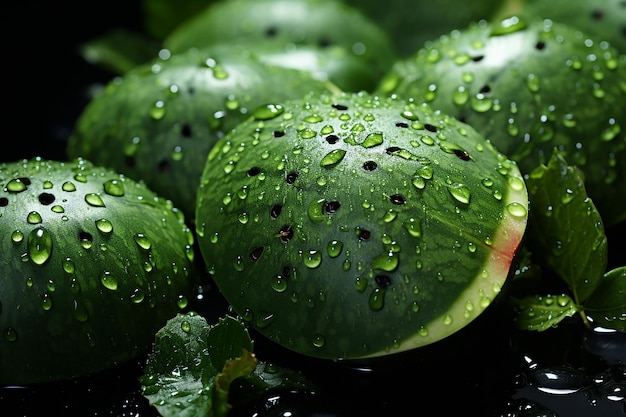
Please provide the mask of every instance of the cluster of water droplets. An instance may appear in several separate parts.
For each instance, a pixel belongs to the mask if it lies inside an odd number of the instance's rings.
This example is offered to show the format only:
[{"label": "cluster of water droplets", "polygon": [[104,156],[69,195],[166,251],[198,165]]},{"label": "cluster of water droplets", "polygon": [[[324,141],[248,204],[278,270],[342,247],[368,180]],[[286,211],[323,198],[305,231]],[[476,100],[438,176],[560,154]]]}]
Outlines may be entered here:
[{"label": "cluster of water droplets", "polygon": [[[15,265],[32,264],[35,268],[25,266],[23,270],[29,273],[22,278],[27,289],[33,288],[40,289],[39,301],[42,311],[53,311],[55,296],[61,282],[63,294],[59,295],[62,304],[66,304],[66,288],[72,300],[72,316],[79,322],[87,322],[89,318],[85,297],[91,297],[95,287],[86,278],[89,274],[79,265],[85,263],[84,255],[71,245],[77,244],[85,251],[91,251],[95,241],[102,240],[97,249],[101,253],[87,258],[95,260],[104,259],[109,250],[118,250],[109,246],[110,238],[116,232],[115,223],[108,215],[118,219],[119,215],[109,210],[102,210],[103,217],[96,217],[92,224],[103,239],[97,239],[90,231],[80,228],[75,235],[69,232],[80,223],[80,217],[97,209],[115,207],[117,203],[113,200],[105,205],[105,199],[135,198],[138,204],[158,205],[162,207],[163,221],[172,214],[186,236],[185,258],[182,262],[172,261],[169,272],[161,266],[159,273],[165,275],[166,285],[171,286],[173,277],[181,275],[186,277],[189,273],[188,266],[194,259],[193,243],[195,238],[185,224],[182,215],[173,208],[171,203],[157,197],[151,201],[148,194],[143,193],[141,184],[127,181],[123,176],[115,177],[108,176],[101,172],[90,172],[85,161],[79,160],[70,179],[58,180],[59,175],[53,173],[45,180],[27,174],[9,179],[4,186],[4,196],[0,196],[0,216],[13,227],[8,237],[18,259]],[[145,284],[139,285],[129,294],[120,294],[120,301],[136,304],[146,302],[155,307],[160,297],[158,280],[147,280]],[[156,259],[151,252],[153,242],[147,233],[134,233],[134,244],[144,256],[143,267],[147,278],[152,271],[157,271]],[[101,289],[116,292],[119,288],[121,279],[128,279],[106,269],[97,278]],[[11,326],[3,330],[5,340],[13,342],[18,340],[18,331]],[[89,192],[79,195],[81,186],[95,180],[101,186],[101,190],[88,185]],[[180,294],[177,301],[178,308],[183,309],[188,305],[187,296]],[[118,262],[137,262],[120,253]],[[94,345],[96,338],[94,334],[87,334],[88,344]],[[125,190],[128,186],[138,188],[127,195]],[[45,163],[38,159],[34,163],[45,167]],[[19,216],[23,214],[24,218],[21,226]],[[40,282],[42,277],[47,277],[45,283]],[[124,234],[125,225],[118,232]],[[0,316],[2,313],[2,303],[0,299]],[[18,279],[21,275],[16,273],[14,279]],[[94,268],[90,264],[86,270]]]}]

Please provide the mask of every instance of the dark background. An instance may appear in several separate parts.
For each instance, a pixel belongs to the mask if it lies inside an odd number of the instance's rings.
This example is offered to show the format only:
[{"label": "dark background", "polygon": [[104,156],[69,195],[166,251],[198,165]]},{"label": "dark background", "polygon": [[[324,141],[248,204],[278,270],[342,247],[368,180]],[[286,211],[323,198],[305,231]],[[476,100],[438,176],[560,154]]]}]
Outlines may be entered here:
[{"label": "dark background", "polygon": [[123,27],[138,31],[142,29],[140,0],[79,1],[24,1],[5,3],[0,19],[2,66],[0,93],[2,97],[2,124],[4,129],[0,151],[0,161],[6,162],[40,155],[52,159],[64,159],[65,142],[75,119],[85,105],[87,92],[90,85],[104,83],[112,78],[113,74],[83,60],[79,53],[79,48],[82,43],[102,34],[114,27]]}]

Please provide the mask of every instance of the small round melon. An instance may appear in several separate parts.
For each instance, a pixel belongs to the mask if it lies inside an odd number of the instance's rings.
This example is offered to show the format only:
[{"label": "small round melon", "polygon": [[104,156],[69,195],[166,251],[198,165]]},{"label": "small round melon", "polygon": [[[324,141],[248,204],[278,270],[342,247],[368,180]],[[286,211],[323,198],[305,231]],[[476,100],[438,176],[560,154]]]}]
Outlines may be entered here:
[{"label": "small round melon", "polygon": [[374,357],[413,349],[441,340],[469,324],[487,308],[503,287],[527,223],[527,190],[518,168],[471,127],[416,102],[378,98],[364,92],[333,95],[311,95],[301,100],[290,100],[258,107],[247,120],[218,142],[209,155],[198,192],[196,231],[201,253],[221,292],[239,315],[269,339],[304,355],[335,359]]},{"label": "small round melon", "polygon": [[[258,43],[272,43],[281,47],[310,48],[318,49],[321,55],[328,48],[342,51],[342,61],[367,66],[371,78],[378,79],[388,70],[397,57],[394,44],[388,34],[371,18],[363,13],[357,8],[336,0],[230,0],[212,3],[201,13],[183,23],[164,40],[164,46],[175,53],[196,47],[205,47],[213,44],[226,42],[235,45],[247,45],[254,51]],[[353,84],[344,79],[339,79],[338,85],[343,89],[351,88]],[[364,89],[370,90],[375,87],[375,83],[366,85]]]},{"label": "small round melon", "polygon": [[377,93],[384,95],[395,94],[427,102],[434,108],[453,116],[471,125],[493,143],[496,148],[517,162],[522,172],[527,174],[540,164],[547,163],[556,148],[563,151],[568,162],[579,167],[584,172],[587,191],[608,225],[614,225],[626,219],[623,197],[626,193],[626,55],[622,55],[608,43],[588,35],[574,27],[547,20],[527,20],[513,16],[498,22],[475,24],[445,35],[423,47],[411,57],[397,62],[380,84]]},{"label": "small round melon", "polygon": [[66,379],[105,370],[143,354],[151,344],[155,333],[166,321],[185,308],[196,288],[197,282],[193,260],[194,235],[185,224],[183,215],[170,202],[159,197],[142,184],[79,158],[71,163],[34,159],[0,164],[0,282],[0,384],[24,384]]},{"label": "small round melon", "polygon": [[271,100],[300,97],[311,91],[328,91],[326,85],[307,72],[271,65],[260,61],[256,55],[246,48],[224,45],[202,50],[192,50],[159,59],[135,69],[111,81],[102,92],[93,99],[79,116],[69,141],[67,151],[70,158],[83,157],[100,166],[107,166],[134,179],[143,181],[158,194],[172,200],[190,220],[194,214],[196,191],[206,158],[212,145],[227,132],[248,117],[249,109]]}]

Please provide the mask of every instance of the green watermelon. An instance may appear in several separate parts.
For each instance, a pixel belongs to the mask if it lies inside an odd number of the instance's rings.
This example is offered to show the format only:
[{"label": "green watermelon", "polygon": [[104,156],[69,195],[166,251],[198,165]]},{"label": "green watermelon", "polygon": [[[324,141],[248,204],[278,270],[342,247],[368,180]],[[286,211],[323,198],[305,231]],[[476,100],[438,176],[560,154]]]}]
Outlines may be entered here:
[{"label": "green watermelon", "polygon": [[528,206],[526,186],[517,167],[471,127],[417,102],[381,98],[362,92],[331,95],[312,94],[304,99],[278,102],[256,108],[248,119],[219,141],[209,155],[199,188],[196,212],[196,233],[202,256],[220,291],[238,314],[265,337],[301,354],[330,359],[351,359],[389,355],[437,342],[471,323],[497,298],[505,282],[526,227]]},{"label": "green watermelon", "polygon": [[108,369],[144,354],[151,345],[155,334],[168,320],[186,308],[198,284],[194,263],[194,236],[185,223],[185,217],[170,202],[159,197],[143,184],[79,158],[69,163],[35,159],[0,164],[0,251],[3,255],[0,270],[0,384],[14,385],[68,379]]},{"label": "green watermelon", "polygon": [[573,27],[548,20],[526,20],[516,15],[495,23],[480,23],[445,35],[421,49],[412,56],[397,62],[392,69],[382,80],[376,92],[383,95],[398,95],[429,103],[433,107],[471,125],[493,143],[498,150],[515,160],[523,173],[528,174],[537,166],[548,162],[555,148],[563,151],[568,163],[578,166],[584,174],[587,191],[609,227],[626,219],[626,208],[622,202],[626,191],[626,57],[608,44],[584,33]]}]

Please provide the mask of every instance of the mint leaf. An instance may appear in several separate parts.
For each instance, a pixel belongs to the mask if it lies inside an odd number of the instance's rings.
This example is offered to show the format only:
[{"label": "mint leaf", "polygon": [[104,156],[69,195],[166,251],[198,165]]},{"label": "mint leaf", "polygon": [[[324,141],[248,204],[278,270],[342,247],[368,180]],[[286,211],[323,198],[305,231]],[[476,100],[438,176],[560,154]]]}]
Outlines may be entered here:
[{"label": "mint leaf", "polygon": [[607,241],[602,220],[591,199],[587,196],[582,175],[578,168],[569,165],[561,154],[556,149],[547,165],[541,165],[532,172],[526,180],[530,199],[530,213],[528,231],[528,246],[541,263],[547,265],[563,280],[569,285],[576,303],[581,304],[591,295],[599,284],[607,265],[608,258]]},{"label": "mint leaf", "polygon": [[571,297],[565,294],[555,296],[553,295],[542,296],[538,295],[534,296],[529,296],[522,299],[511,297],[512,302],[516,308],[517,312],[515,319],[515,326],[520,329],[525,330],[530,330],[543,331],[556,326],[563,320],[568,317],[572,317],[578,310]]},{"label": "mint leaf", "polygon": [[156,334],[153,349],[148,358],[144,373],[140,378],[142,385],[142,393],[163,417],[224,417],[230,408],[227,401],[229,385],[235,378],[251,373],[256,365],[256,359],[248,353],[252,351],[253,344],[244,325],[232,317],[227,316],[211,327],[202,316],[192,313],[180,314],[169,320]]},{"label": "mint leaf", "polygon": [[614,329],[622,332],[626,332],[626,265],[612,270],[604,274],[597,289],[593,292],[584,305],[586,314],[592,319],[594,323],[603,327]]}]

